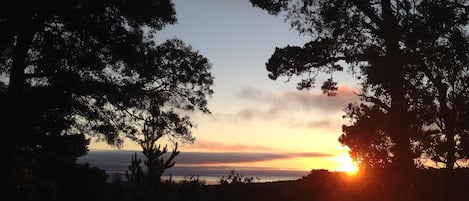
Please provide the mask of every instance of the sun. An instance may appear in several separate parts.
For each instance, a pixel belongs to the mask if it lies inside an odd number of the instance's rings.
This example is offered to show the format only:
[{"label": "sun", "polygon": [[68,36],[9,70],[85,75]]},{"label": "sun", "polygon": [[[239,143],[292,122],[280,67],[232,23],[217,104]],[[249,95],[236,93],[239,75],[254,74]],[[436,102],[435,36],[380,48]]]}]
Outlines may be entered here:
[{"label": "sun", "polygon": [[345,172],[350,175],[355,175],[359,170],[358,166],[356,164],[348,154],[339,154],[334,158],[339,164],[338,168],[336,170],[340,172]]}]

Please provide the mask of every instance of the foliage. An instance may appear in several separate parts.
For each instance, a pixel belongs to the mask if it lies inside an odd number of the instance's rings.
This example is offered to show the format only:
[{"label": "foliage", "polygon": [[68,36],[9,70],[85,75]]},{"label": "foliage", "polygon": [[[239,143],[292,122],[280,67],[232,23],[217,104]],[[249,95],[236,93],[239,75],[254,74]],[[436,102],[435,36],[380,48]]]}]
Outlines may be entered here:
[{"label": "foliage", "polygon": [[[233,201],[237,200],[254,201],[262,200],[277,201],[293,200],[300,201],[316,200],[333,201],[341,200],[362,201],[373,201],[377,200],[390,201],[401,200],[424,201],[439,201],[443,200],[454,201],[465,200],[467,188],[469,181],[468,169],[461,168],[453,171],[453,179],[449,179],[447,171],[436,169],[424,169],[414,170],[415,174],[409,178],[402,175],[402,173],[391,169],[379,169],[367,170],[356,175],[352,176],[341,172],[332,172],[325,170],[313,170],[307,175],[300,179],[296,180],[246,184],[247,185],[195,185],[187,186],[183,183],[162,183],[166,186],[163,192],[165,195],[162,200],[182,201],[187,200],[203,200],[207,201],[216,200],[222,200]],[[124,183],[109,184],[111,188],[116,189],[116,191],[110,191],[110,197],[115,198],[107,200],[132,200],[125,197],[125,192],[121,194],[124,198],[116,198],[120,193],[118,185],[125,185],[125,181]],[[412,188],[402,188],[402,181],[409,183]]]},{"label": "foliage", "polygon": [[[266,64],[270,79],[276,79],[281,76],[307,76],[298,83],[298,89],[310,89],[315,83],[318,74],[322,72],[329,73],[342,70],[341,61],[349,65],[352,72],[359,72],[364,75],[362,85],[366,96],[374,98],[372,102],[378,106],[387,105],[386,117],[387,126],[382,128],[394,144],[393,148],[394,166],[407,169],[412,166],[413,157],[411,139],[415,138],[422,122],[414,122],[417,111],[423,112],[426,107],[433,107],[438,104],[434,102],[425,102],[431,93],[435,98],[435,93],[425,82],[430,82],[435,86],[455,83],[458,88],[465,85],[446,80],[455,75],[459,83],[467,77],[465,71],[455,70],[467,65],[467,25],[469,21],[469,6],[466,1],[419,1],[397,0],[367,1],[341,0],[328,1],[286,0],[251,0],[254,6],[260,7],[275,15],[285,13],[286,18],[296,30],[303,34],[311,36],[312,41],[302,47],[292,46],[277,49]],[[333,95],[337,84],[331,79],[326,80],[322,88],[325,93]],[[445,106],[451,90],[444,94],[443,90],[439,90],[441,100],[435,100],[440,106]],[[451,147],[455,147],[455,142],[451,142],[452,137],[447,137],[449,145],[445,145],[447,153],[453,152]],[[443,107],[437,107],[438,113],[432,116],[436,117],[445,113]],[[443,129],[444,135],[453,136],[447,129]],[[370,147],[370,143],[362,147]],[[426,115],[433,115],[426,111]],[[354,142],[342,140],[349,143]]]},{"label": "foliage", "polygon": [[[428,11],[422,11],[424,20],[414,24],[414,38],[418,43],[408,47],[404,56],[408,61],[404,88],[406,101],[409,107],[408,112],[412,145],[415,156],[425,160],[430,159],[435,162],[445,165],[447,169],[452,169],[458,160],[463,162],[467,157],[464,153],[466,149],[463,139],[467,132],[467,115],[467,102],[461,101],[468,98],[467,88],[469,55],[467,51],[468,38],[467,30],[462,29],[453,21],[458,18],[451,15],[456,15],[451,8],[435,8],[436,5],[422,3],[424,7],[429,6]],[[364,88],[363,101],[371,103],[385,112],[389,112],[390,105],[389,96],[378,89],[364,83]],[[434,22],[436,18],[429,12],[445,13],[447,18],[438,20],[444,24],[455,26],[444,30],[440,30],[435,33],[428,33],[428,30],[436,30]],[[370,148],[370,154],[374,154],[378,150]],[[377,129],[371,125],[370,130]],[[442,36],[439,32],[446,32]],[[372,95],[364,95],[367,93]]]},{"label": "foliage", "polygon": [[346,145],[351,149],[350,154],[353,159],[358,162],[360,169],[371,168],[381,168],[390,167],[393,162],[393,154],[392,149],[394,145],[390,136],[386,133],[385,129],[387,125],[386,117],[386,113],[376,105],[371,106],[364,104],[357,105],[349,104],[345,111],[346,113],[345,118],[349,118],[352,123],[351,125],[342,125],[343,133],[339,138],[339,142],[344,145]]},{"label": "foliage", "polygon": [[230,175],[220,177],[219,182],[219,184],[224,185],[232,185],[243,184],[247,184],[252,183],[259,179],[258,177],[252,177],[241,175],[237,172],[235,170],[231,170],[229,174]]},{"label": "foliage", "polygon": [[186,177],[185,176],[183,181],[181,181],[178,185],[178,189],[177,193],[179,198],[179,200],[206,200],[200,197],[206,190],[205,186],[206,188],[205,180],[199,178],[199,175],[190,175]]},{"label": "foliage", "polygon": [[141,163],[141,159],[137,157],[137,153],[136,153],[132,156],[131,163],[125,173],[127,180],[133,183],[141,183],[144,179],[144,174],[142,169],[140,165]]},{"label": "foliage", "polygon": [[183,181],[180,183],[185,184],[190,184],[205,185],[205,181],[206,180],[200,179],[199,175],[192,175],[194,174],[184,177]]},{"label": "foliage", "polygon": [[[141,160],[137,158],[137,152],[132,157],[131,164],[126,172],[127,179],[139,187],[139,193],[135,193],[134,199],[141,200],[154,200],[160,198],[161,177],[165,170],[174,166],[175,164],[174,158],[179,154],[177,142],[166,160],[164,157],[168,152],[167,146],[162,147],[156,143],[171,127],[167,125],[165,121],[159,121],[161,117],[159,116],[154,117],[149,117],[144,120],[144,124],[142,129],[143,139],[139,140],[139,143],[142,148],[142,152],[145,157],[144,163],[145,167],[145,171],[142,170],[141,164]],[[178,128],[176,131],[170,131],[173,132],[177,132]]]},{"label": "foliage", "polygon": [[463,31],[456,29],[448,32],[446,37],[440,40],[445,40],[437,43],[427,43],[425,53],[429,55],[420,60],[423,70],[418,75],[416,79],[411,79],[411,84],[416,88],[415,92],[409,94],[409,98],[414,109],[418,115],[424,126],[423,131],[418,138],[422,139],[417,145],[418,150],[424,158],[429,158],[436,162],[440,162],[444,164],[448,170],[457,165],[457,161],[461,159],[467,159],[467,144],[465,140],[468,134],[469,110],[469,103],[465,100],[469,97],[468,82],[469,53],[467,52],[469,41],[469,35]]},{"label": "foliage", "polygon": [[[190,130],[193,125],[187,116],[180,115],[179,110],[208,112],[207,99],[212,93],[213,78],[210,72],[211,65],[207,59],[180,40],[172,39],[156,45],[155,38],[157,32],[167,25],[176,23],[174,5],[170,0],[116,1],[76,1],[64,3],[46,0],[30,1],[2,2],[0,6],[0,37],[0,103],[2,127],[5,139],[2,152],[6,155],[8,191],[12,191],[16,195],[31,191],[28,185],[46,189],[60,188],[50,176],[42,172],[50,167],[43,159],[51,156],[55,153],[62,153],[67,160],[61,160],[65,163],[74,163],[75,158],[86,153],[89,141],[81,138],[85,134],[89,137],[95,137],[120,148],[125,137],[137,140],[142,133],[137,128],[142,116],[146,118],[154,117],[163,118],[168,128],[164,133],[170,135],[174,139],[181,139],[189,142],[193,140]],[[68,147],[52,145],[63,137],[62,141],[69,141]],[[33,184],[24,174],[40,181]],[[149,111],[149,104],[156,109]]]}]

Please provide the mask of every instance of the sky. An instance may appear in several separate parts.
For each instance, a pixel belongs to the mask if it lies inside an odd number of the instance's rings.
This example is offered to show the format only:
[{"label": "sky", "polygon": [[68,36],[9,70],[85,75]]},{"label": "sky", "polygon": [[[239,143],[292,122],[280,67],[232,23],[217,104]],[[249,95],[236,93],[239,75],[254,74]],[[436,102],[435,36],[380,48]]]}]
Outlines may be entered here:
[{"label": "sky", "polygon": [[[320,91],[319,86],[309,91],[300,91],[296,89],[296,81],[282,77],[275,81],[268,78],[265,64],[277,47],[284,47],[288,45],[296,45],[300,46],[309,41],[309,37],[300,35],[285,22],[283,16],[273,16],[258,8],[253,7],[248,0],[174,0],[178,23],[168,26],[157,34],[157,41],[161,42],[167,39],[176,38],[180,39],[208,58],[212,65],[212,74],[214,78],[214,93],[207,104],[212,114],[191,113],[190,115],[197,127],[193,129],[193,135],[197,140],[192,144],[179,145],[180,151],[188,157],[176,157],[176,168],[194,168],[215,167],[296,170],[302,171],[316,169],[340,170],[343,166],[344,157],[348,150],[337,141],[341,133],[341,125],[348,122],[342,118],[343,110],[347,104],[358,100],[354,92],[359,92],[356,81],[347,73],[334,73],[335,79],[339,81],[339,91],[337,96],[329,97]],[[90,154],[118,151],[102,143],[93,142],[90,146]],[[127,142],[121,150],[139,150],[138,144]],[[318,84],[331,75],[319,77]]]}]

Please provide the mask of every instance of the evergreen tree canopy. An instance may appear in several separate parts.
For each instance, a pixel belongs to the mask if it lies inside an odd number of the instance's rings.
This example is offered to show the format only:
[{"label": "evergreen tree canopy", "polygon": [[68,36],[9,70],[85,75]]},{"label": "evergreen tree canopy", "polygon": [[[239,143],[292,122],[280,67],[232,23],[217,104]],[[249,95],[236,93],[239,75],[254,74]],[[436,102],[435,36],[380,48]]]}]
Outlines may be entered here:
[{"label": "evergreen tree canopy", "polygon": [[1,14],[2,42],[1,67],[3,78],[3,91],[12,96],[28,96],[34,93],[43,99],[47,99],[50,108],[68,109],[66,118],[86,122],[87,133],[105,133],[111,143],[119,143],[118,139],[119,123],[113,117],[113,111],[125,111],[131,108],[137,109],[146,108],[146,99],[158,100],[160,107],[168,105],[183,109],[208,111],[206,97],[212,93],[211,86],[214,80],[209,71],[210,67],[208,60],[178,39],[169,40],[160,45],[154,43],[156,32],[165,26],[176,22],[173,4],[169,1],[78,1],[63,3],[52,1],[18,1],[12,4],[3,5]]},{"label": "evergreen tree canopy", "polygon": [[[377,99],[380,106],[385,102],[389,106],[386,121],[390,123],[386,130],[394,143],[394,166],[403,169],[407,169],[414,166],[410,143],[413,117],[409,113],[412,109],[409,103],[407,95],[408,90],[412,90],[410,80],[415,80],[417,72],[425,72],[425,66],[421,62],[432,56],[428,52],[439,52],[448,56],[453,53],[438,51],[435,47],[454,37],[467,35],[469,8],[468,2],[463,0],[449,1],[426,1],[392,0],[365,1],[347,0],[317,1],[303,0],[250,0],[254,5],[266,10],[272,15],[285,14],[286,18],[296,30],[303,34],[311,36],[312,41],[302,47],[294,46],[288,46],[284,48],[277,48],[272,56],[266,64],[270,79],[276,79],[281,76],[306,76],[298,84],[298,89],[308,89],[314,86],[318,74],[322,72],[330,73],[344,69],[339,62],[344,62],[364,75],[362,85],[378,97],[387,97],[386,101]],[[323,91],[333,95],[337,84],[331,77],[322,86]],[[465,39],[459,43],[464,44]]]},{"label": "evergreen tree canopy", "polygon": [[[180,116],[178,110],[210,112],[207,106],[207,99],[212,93],[213,78],[210,72],[211,65],[207,59],[180,40],[170,39],[160,44],[156,44],[157,32],[167,25],[176,23],[176,14],[171,0],[71,1],[40,0],[36,1],[21,0],[0,3],[0,95],[1,119],[4,136],[4,153],[12,164],[10,168],[12,187],[27,188],[18,184],[25,180],[24,170],[30,171],[37,177],[44,177],[32,163],[35,153],[43,153],[51,158],[49,151],[64,148],[57,138],[63,137],[70,144],[67,148],[73,159],[86,153],[88,142],[83,135],[98,137],[115,146],[121,146],[125,136],[136,140],[141,133],[138,123],[143,118],[157,116],[161,119],[159,127],[164,128],[164,133],[183,140],[193,140],[190,129],[193,125],[187,116]],[[73,135],[82,135],[77,138],[65,138]]]}]

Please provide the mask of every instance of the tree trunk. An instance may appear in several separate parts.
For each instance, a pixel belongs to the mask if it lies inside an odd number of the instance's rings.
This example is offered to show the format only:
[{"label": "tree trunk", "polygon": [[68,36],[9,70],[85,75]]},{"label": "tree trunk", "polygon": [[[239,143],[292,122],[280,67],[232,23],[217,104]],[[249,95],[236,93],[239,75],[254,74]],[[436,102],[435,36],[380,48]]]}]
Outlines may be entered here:
[{"label": "tree trunk", "polygon": [[448,149],[447,154],[446,169],[448,170],[452,170],[454,169],[454,165],[456,161],[455,151],[455,147],[454,132],[450,131],[446,133],[447,137],[447,143]]},{"label": "tree trunk", "polygon": [[438,94],[437,100],[438,100],[440,107],[439,111],[443,122],[444,122],[444,126],[441,131],[446,135],[447,140],[445,145],[447,153],[446,160],[446,164],[445,168],[448,170],[453,170],[456,159],[455,152],[456,152],[455,148],[456,146],[454,138],[455,136],[455,124],[453,116],[450,111],[451,110],[447,104],[448,100],[447,96],[448,88],[445,83],[443,83],[441,79],[433,79],[435,83],[433,83],[437,86]]},{"label": "tree trunk", "polygon": [[28,27],[24,27],[18,35],[17,39],[12,58],[12,63],[8,91],[10,93],[16,94],[23,90],[25,83],[25,75],[24,71],[26,67],[26,60],[28,53],[29,49],[33,39],[34,33],[33,29],[27,25],[24,25]]},{"label": "tree trunk", "polygon": [[450,110],[446,104],[446,102],[442,103],[440,101],[440,106],[441,104],[444,110],[445,110],[443,114],[444,116],[445,128],[445,133],[447,141],[446,142],[447,155],[446,162],[446,167],[445,165],[446,170],[450,171],[454,169],[454,165],[456,161],[456,157],[455,155],[456,151],[455,132],[455,125],[454,120],[451,115]]},{"label": "tree trunk", "polygon": [[22,171],[27,170],[26,165],[29,161],[23,152],[27,152],[25,145],[30,138],[31,133],[24,129],[29,127],[24,125],[31,123],[27,119],[29,110],[23,105],[28,102],[24,99],[25,77],[26,59],[33,39],[34,33],[32,23],[23,23],[22,27],[18,30],[15,46],[13,50],[12,61],[9,78],[9,83],[7,91],[7,96],[1,101],[2,119],[2,127],[5,140],[1,148],[4,155],[4,161],[7,165],[6,173],[8,177],[5,182],[12,187],[6,190],[9,192],[16,192],[17,185],[21,183],[20,170]]},{"label": "tree trunk", "polygon": [[400,57],[399,46],[399,34],[396,21],[392,11],[392,8],[389,0],[383,0],[382,5],[383,25],[382,23],[383,37],[385,42],[387,63],[384,70],[389,76],[389,88],[391,99],[391,106],[389,114],[390,118],[389,132],[395,143],[394,152],[395,156],[394,167],[399,169],[406,170],[414,168],[413,156],[410,147],[409,126],[407,111],[408,105],[405,96],[404,82],[405,80],[404,63],[401,62],[402,58]]},{"label": "tree trunk", "polygon": [[[406,170],[414,168],[413,156],[411,150],[410,144],[409,129],[409,124],[407,110],[408,106],[405,97],[405,93],[403,87],[404,77],[403,68],[402,70],[403,65],[396,62],[390,62],[390,66],[393,65],[393,72],[389,74],[392,79],[390,84],[391,104],[391,108],[389,113],[390,117],[390,126],[389,130],[392,137],[395,143],[394,151],[395,157],[395,161],[394,167],[399,169]],[[398,57],[391,55],[389,57],[389,61],[395,61],[399,59]]]}]

